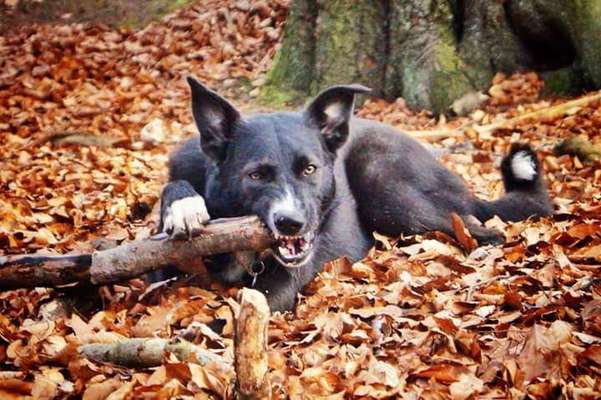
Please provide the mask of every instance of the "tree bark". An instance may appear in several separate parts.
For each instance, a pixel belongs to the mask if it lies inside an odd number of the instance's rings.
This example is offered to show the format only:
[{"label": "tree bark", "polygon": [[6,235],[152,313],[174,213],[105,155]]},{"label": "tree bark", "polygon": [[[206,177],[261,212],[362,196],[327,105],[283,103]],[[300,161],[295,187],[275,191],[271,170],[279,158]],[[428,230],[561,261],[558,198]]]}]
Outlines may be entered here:
[{"label": "tree bark", "polygon": [[204,230],[200,235],[189,240],[172,240],[162,234],[146,239],[129,242],[113,248],[95,252],[91,254],[52,256],[20,255],[0,257],[0,289],[43,286],[59,286],[79,282],[83,283],[104,284],[122,281],[168,265],[184,266],[189,262],[203,256],[247,250],[261,251],[269,247],[273,240],[270,234],[257,217],[244,217],[218,220],[213,221],[206,225]]},{"label": "tree bark", "polygon": [[511,24],[505,12],[505,7],[506,2],[494,1],[483,2],[479,0],[465,0],[459,15],[455,14],[457,19],[456,34],[459,44],[458,48],[460,57],[471,65],[466,71],[472,81],[478,86],[487,85],[491,80],[495,72],[510,73],[519,69],[524,65],[528,65],[532,61],[526,49],[512,29]]},{"label": "tree bark", "polygon": [[296,0],[291,4],[282,41],[282,47],[287,50],[277,52],[273,63],[279,67],[271,69],[267,79],[267,83],[263,89],[262,96],[270,102],[280,104],[301,98],[313,81],[315,58],[315,25],[317,21],[317,5],[315,0]]},{"label": "tree bark", "polygon": [[477,89],[477,84],[470,79],[465,61],[458,54],[453,29],[453,16],[449,3],[444,0],[431,0],[429,1],[415,1],[391,2],[389,17],[390,46],[387,70],[387,78],[385,96],[390,98],[401,96],[413,107],[431,109],[438,113],[443,112],[450,106],[453,100]]},{"label": "tree bark", "polygon": [[[515,30],[525,44],[547,64],[542,67],[548,70],[556,70],[564,68],[572,71],[569,80],[564,79],[564,85],[578,83],[591,87],[601,88],[601,3],[597,0],[513,0],[508,4],[507,12]],[[552,83],[557,84],[557,78],[554,74]],[[569,89],[569,87],[559,87],[558,89]],[[558,61],[559,64],[552,65]]]},{"label": "tree bark", "polygon": [[386,20],[386,9],[384,1],[364,0],[329,0],[320,3],[318,23],[316,24],[315,41],[316,42],[314,79],[311,83],[311,90],[315,92],[332,83],[367,82],[377,92],[382,92],[381,83],[384,79],[386,61],[387,41],[382,25]]}]

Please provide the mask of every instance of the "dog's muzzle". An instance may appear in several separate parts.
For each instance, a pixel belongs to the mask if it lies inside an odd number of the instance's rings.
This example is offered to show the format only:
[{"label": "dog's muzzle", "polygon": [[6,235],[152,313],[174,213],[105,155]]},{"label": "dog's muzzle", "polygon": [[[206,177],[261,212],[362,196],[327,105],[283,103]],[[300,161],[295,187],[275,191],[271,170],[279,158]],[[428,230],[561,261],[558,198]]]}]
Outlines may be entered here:
[{"label": "dog's muzzle", "polygon": [[301,266],[309,259],[313,249],[314,233],[310,232],[303,235],[297,236],[289,236],[277,234],[274,233],[275,243],[272,248],[273,255],[283,266],[290,268],[296,268]]}]

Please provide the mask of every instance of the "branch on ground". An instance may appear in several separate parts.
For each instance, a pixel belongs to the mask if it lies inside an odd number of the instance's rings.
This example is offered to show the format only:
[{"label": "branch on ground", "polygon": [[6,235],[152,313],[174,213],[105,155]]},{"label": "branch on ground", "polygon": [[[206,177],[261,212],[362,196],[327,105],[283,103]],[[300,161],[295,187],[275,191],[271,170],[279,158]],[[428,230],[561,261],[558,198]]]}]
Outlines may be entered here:
[{"label": "branch on ground", "polygon": [[576,156],[583,162],[588,162],[601,160],[601,145],[596,145],[590,142],[586,137],[579,136],[575,136],[564,140],[555,146],[554,151],[557,156],[566,154]]},{"label": "branch on ground", "polygon": [[583,107],[593,102],[601,100],[601,92],[595,92],[586,96],[570,101],[522,114],[512,118],[506,119],[486,125],[479,125],[475,123],[468,124],[456,129],[425,130],[405,131],[408,135],[418,139],[433,140],[444,139],[450,137],[459,137],[464,135],[466,131],[471,129],[482,135],[490,134],[496,130],[501,129],[510,129],[514,127],[519,123],[523,123],[527,121],[545,120],[558,118],[572,112],[575,108]]},{"label": "branch on ground", "polygon": [[133,368],[148,368],[162,365],[165,359],[168,354],[174,354],[180,361],[187,362],[193,362],[201,365],[205,365],[212,362],[220,364],[223,364],[221,357],[192,343],[180,338],[169,339],[157,338],[134,338],[112,343],[98,343],[86,344],[79,347],[79,353],[83,356],[93,361],[109,363],[121,366]]},{"label": "branch on ground", "polygon": [[[265,296],[258,291],[253,289],[244,288],[240,290],[239,299],[240,306],[235,321],[234,353],[235,357],[234,365],[236,373],[236,390],[238,399],[253,400],[271,399],[271,386],[269,378],[268,353],[268,328],[270,317],[270,310]],[[148,368],[162,365],[170,353],[183,362],[190,362],[202,365],[213,363],[218,364],[225,369],[232,368],[221,357],[182,338],[178,337],[173,339],[153,338],[134,338],[112,343],[96,343],[83,345],[78,348],[79,354],[93,361],[107,363],[133,368]]]},{"label": "branch on ground", "polygon": [[234,342],[235,348],[235,367],[237,379],[237,391],[240,400],[271,399],[271,387],[268,374],[267,346],[268,342],[268,326],[270,314],[270,310],[264,295],[256,290],[244,288],[239,293],[240,310],[236,319],[235,338]]}]

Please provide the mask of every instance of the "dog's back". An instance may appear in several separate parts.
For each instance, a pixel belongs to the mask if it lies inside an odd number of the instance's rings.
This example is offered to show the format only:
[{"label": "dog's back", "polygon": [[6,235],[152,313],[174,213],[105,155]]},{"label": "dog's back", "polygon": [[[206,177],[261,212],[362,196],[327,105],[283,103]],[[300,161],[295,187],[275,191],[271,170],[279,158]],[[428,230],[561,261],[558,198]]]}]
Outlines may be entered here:
[{"label": "dog's back", "polygon": [[[514,145],[509,155],[504,159],[502,171],[506,190],[506,196],[491,203],[474,197],[462,180],[437,161],[430,151],[414,139],[388,125],[373,121],[357,118],[352,121],[352,135],[346,146],[344,154],[349,182],[358,204],[359,213],[364,226],[371,231],[378,231],[394,236],[404,233],[420,233],[432,230],[440,230],[452,235],[454,231],[450,214],[454,212],[465,217],[474,216],[484,222],[496,214],[505,220],[518,220],[549,215],[552,210],[537,158],[528,145]],[[476,237],[483,243],[493,243],[503,240],[500,235],[469,222]]]}]

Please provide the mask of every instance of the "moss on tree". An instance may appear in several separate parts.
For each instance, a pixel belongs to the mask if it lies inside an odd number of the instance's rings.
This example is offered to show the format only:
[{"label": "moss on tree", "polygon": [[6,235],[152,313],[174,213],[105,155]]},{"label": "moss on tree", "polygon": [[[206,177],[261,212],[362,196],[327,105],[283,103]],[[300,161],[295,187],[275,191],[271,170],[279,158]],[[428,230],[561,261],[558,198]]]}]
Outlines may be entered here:
[{"label": "moss on tree", "polygon": [[572,11],[570,25],[572,30],[573,40],[577,47],[582,68],[591,84],[596,87],[601,87],[601,2],[597,0],[569,0],[573,7],[567,7]]},{"label": "moss on tree", "polygon": [[317,15],[317,5],[314,0],[297,0],[291,5],[282,42],[282,50],[277,52],[272,68],[269,73],[265,84],[261,90],[261,98],[265,103],[275,106],[280,106],[293,103],[306,96],[308,89],[312,83],[314,74],[315,54],[315,26]]},{"label": "moss on tree", "polygon": [[541,75],[544,81],[543,95],[569,95],[578,94],[585,85],[581,72],[572,66],[567,67],[555,70],[543,72]]},{"label": "moss on tree", "polygon": [[[459,56],[453,31],[453,16],[448,2],[440,0],[419,2],[396,2],[391,11],[391,33],[390,37],[391,55],[388,71],[387,81],[388,95],[391,97],[395,95],[394,88],[402,88],[400,94],[413,106],[431,109],[437,112],[443,112],[449,107],[453,100],[474,89],[473,85],[467,75],[465,62]],[[400,84],[394,82],[400,78]]]},{"label": "moss on tree", "polygon": [[317,92],[325,86],[338,83],[360,82],[371,86],[375,94],[381,94],[381,83],[383,79],[386,60],[386,43],[383,26],[386,20],[386,15],[383,2],[370,0],[333,0],[320,3],[319,16],[316,33],[315,76],[310,89],[313,93]]}]

